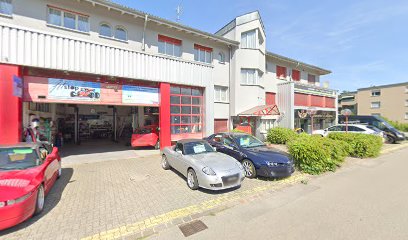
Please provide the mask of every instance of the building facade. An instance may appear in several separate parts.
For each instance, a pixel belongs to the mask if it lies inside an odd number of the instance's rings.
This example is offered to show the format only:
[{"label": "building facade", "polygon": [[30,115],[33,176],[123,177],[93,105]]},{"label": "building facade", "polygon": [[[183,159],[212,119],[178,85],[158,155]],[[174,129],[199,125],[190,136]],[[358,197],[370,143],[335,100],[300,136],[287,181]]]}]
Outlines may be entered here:
[{"label": "building facade", "polygon": [[347,109],[351,110],[352,114],[357,115],[358,115],[357,102],[357,91],[353,91],[355,92],[344,92],[338,95],[338,114],[341,114],[341,111],[345,109]]},{"label": "building facade", "polygon": [[323,127],[336,119],[337,100],[335,91],[320,86],[320,76],[331,72],[320,68],[266,51],[266,37],[262,21],[257,11],[238,17],[214,34],[195,29],[104,0],[31,0],[0,0],[2,6],[0,14],[0,143],[22,141],[23,129],[29,127],[34,119],[39,119],[44,127],[42,134],[49,139],[56,135],[74,142],[89,139],[108,137],[116,140],[137,128],[146,125],[157,125],[160,129],[160,146],[164,147],[179,139],[188,137],[201,138],[217,131],[227,131],[246,121],[252,128],[254,134],[262,137],[270,127],[279,125],[292,128],[299,127],[308,128],[308,118],[299,113],[310,107],[315,107],[318,127]]},{"label": "building facade", "polygon": [[369,87],[370,88],[362,88],[358,89],[356,97],[358,113],[360,115],[376,115],[385,117],[391,120],[396,121],[403,123],[408,123],[408,81],[403,83],[393,84]]}]

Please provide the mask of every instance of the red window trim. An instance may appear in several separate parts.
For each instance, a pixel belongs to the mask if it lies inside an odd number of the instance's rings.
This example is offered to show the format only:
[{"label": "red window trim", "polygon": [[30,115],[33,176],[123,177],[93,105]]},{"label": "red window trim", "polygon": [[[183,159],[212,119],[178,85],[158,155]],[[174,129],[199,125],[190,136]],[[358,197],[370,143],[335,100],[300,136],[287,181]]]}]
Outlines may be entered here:
[{"label": "red window trim", "polygon": [[282,74],[280,76],[279,73],[280,71],[277,70],[279,69],[283,71],[283,78],[286,78],[287,76],[287,68],[283,66],[276,65],[276,76],[277,78],[281,78]]},{"label": "red window trim", "polygon": [[78,15],[84,16],[89,18],[89,15],[85,14],[70,10],[58,7],[51,5],[47,5],[48,8],[51,8],[59,10],[66,12],[72,13]]},{"label": "red window trim", "polygon": [[[300,81],[300,71],[295,69],[292,69],[292,80],[296,81]],[[293,73],[297,72],[297,74],[296,75]],[[296,78],[294,77],[297,76]]]},{"label": "red window trim", "polygon": [[207,52],[211,52],[209,53],[213,52],[213,49],[212,48],[203,46],[198,44],[194,44],[194,48],[200,50],[206,51]]},{"label": "red window trim", "polygon": [[166,36],[162,35],[159,34],[158,36],[158,40],[164,42],[170,43],[176,45],[181,46],[182,42],[181,40]]}]

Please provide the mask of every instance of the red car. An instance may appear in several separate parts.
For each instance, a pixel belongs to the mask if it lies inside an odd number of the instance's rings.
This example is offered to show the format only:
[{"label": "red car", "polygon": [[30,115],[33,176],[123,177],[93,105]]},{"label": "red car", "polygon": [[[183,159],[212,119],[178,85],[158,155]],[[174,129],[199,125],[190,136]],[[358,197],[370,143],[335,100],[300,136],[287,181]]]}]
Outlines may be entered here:
[{"label": "red car", "polygon": [[39,214],[44,209],[45,196],[48,194],[57,178],[61,177],[61,159],[57,148],[45,143],[20,143],[13,145],[0,145],[0,230],[12,227],[26,220],[35,214]]},{"label": "red car", "polygon": [[148,125],[150,126],[146,126],[136,129],[132,135],[131,140],[131,146],[134,147],[144,147],[151,146],[156,148],[154,149],[159,149],[160,147],[159,134],[158,126],[156,125]]}]

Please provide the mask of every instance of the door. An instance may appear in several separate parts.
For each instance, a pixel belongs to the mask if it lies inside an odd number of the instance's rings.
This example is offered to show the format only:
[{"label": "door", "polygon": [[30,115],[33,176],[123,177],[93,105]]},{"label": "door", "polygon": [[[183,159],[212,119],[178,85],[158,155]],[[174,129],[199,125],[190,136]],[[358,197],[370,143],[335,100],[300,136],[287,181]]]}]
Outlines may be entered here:
[{"label": "door", "polygon": [[45,170],[44,173],[45,193],[48,193],[51,188],[57,177],[59,166],[59,162],[56,155],[56,151],[50,152],[49,148],[48,148],[44,145],[39,148],[40,156],[40,157],[43,162]]},{"label": "door", "polygon": [[233,139],[226,135],[224,135],[222,139],[222,142],[224,153],[238,160],[241,160],[241,156],[239,148],[233,140]]},{"label": "door", "polygon": [[175,147],[174,151],[171,156],[170,163],[171,166],[179,172],[183,174],[185,174],[186,173],[182,172],[182,164],[181,162],[183,157],[182,152],[183,154],[183,147],[181,143],[177,143]]}]

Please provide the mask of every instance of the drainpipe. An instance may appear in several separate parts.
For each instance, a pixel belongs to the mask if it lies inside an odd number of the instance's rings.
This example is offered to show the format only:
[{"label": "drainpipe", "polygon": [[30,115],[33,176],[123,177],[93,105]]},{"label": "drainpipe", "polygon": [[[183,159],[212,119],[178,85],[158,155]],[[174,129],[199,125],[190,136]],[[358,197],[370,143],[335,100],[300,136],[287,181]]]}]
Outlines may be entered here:
[{"label": "drainpipe", "polygon": [[[231,127],[232,123],[231,122],[232,115],[231,117],[231,107],[232,109],[231,100],[231,85],[232,87],[231,80],[231,73],[232,55],[232,49],[231,45],[228,45],[229,51],[229,86],[228,90],[229,104],[229,113],[228,126],[228,130],[232,130]],[[233,126],[232,127],[233,129]]]},{"label": "drainpipe", "polygon": [[144,25],[142,36],[142,50],[145,51],[145,35],[147,24],[148,18],[148,14],[145,14]]}]

